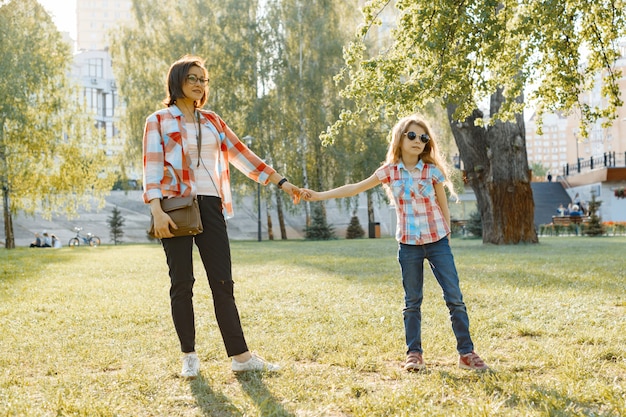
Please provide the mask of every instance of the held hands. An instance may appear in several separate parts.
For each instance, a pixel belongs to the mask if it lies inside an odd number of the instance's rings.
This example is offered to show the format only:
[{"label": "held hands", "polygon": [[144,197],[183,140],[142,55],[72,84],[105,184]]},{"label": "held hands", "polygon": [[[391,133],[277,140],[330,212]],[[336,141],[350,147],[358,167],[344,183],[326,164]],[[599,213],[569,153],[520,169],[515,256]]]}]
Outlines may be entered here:
[{"label": "held hands", "polygon": [[319,201],[323,199],[320,195],[320,193],[309,189],[303,188],[301,190],[300,188],[301,197],[306,201]]},{"label": "held hands", "polygon": [[281,189],[290,195],[291,198],[294,204],[299,204],[301,197],[301,189],[292,184],[288,182],[287,182],[282,185]]}]

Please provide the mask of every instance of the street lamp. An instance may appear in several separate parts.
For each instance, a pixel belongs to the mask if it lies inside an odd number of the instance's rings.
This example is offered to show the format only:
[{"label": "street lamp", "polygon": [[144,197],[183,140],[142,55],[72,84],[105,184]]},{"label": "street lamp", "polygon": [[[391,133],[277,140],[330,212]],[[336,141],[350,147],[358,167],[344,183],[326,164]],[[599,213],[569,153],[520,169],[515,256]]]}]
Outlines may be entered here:
[{"label": "street lamp", "polygon": [[[257,182],[257,212],[258,216],[257,223],[257,237],[259,242],[262,241],[261,224],[261,200],[260,202],[261,194],[261,184]],[[249,135],[242,138],[245,143],[246,143],[247,147],[251,149],[251,145],[255,138]]]}]

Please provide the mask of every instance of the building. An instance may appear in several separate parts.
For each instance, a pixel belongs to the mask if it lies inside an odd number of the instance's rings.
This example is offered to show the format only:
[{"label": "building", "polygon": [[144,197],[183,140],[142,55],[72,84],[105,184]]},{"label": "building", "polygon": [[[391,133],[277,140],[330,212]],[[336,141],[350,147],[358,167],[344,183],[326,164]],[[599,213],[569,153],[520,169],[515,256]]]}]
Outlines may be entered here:
[{"label": "building", "polygon": [[[569,115],[557,114],[544,114],[542,134],[537,134],[537,122],[534,114],[526,123],[526,142],[529,166],[535,163],[546,168],[554,180],[562,183],[571,200],[591,201],[592,195],[602,202],[599,214],[605,221],[626,221],[626,199],[616,198],[615,189],[626,187],[626,108],[623,106],[617,110],[617,117],[609,127],[603,127],[601,120],[588,127],[588,137],[583,138],[580,132],[580,115],[575,113]],[[601,95],[601,77],[599,73],[593,90],[581,94],[580,101],[593,106],[601,106],[604,101]],[[626,39],[620,43],[621,57],[615,62],[614,70],[626,74]],[[623,97],[626,96],[626,78],[622,76],[618,84]]]},{"label": "building", "polygon": [[[112,69],[112,59],[108,51],[109,43],[107,34],[117,26],[132,19],[131,8],[133,0],[76,0],[77,32],[77,51],[74,56],[71,73],[71,77],[77,82],[81,91],[81,95],[98,128],[103,131],[106,139],[105,152],[110,156],[115,156],[124,151],[124,139],[121,135],[120,122],[124,109],[122,102],[119,98],[118,91]],[[133,172],[128,173],[131,180],[137,180],[141,173]]]},{"label": "building", "polygon": [[[603,127],[601,121],[595,123],[589,127],[588,137],[584,138],[580,133],[580,116],[577,112],[569,115],[557,114],[545,114],[543,118],[543,132],[540,136],[537,132],[536,113],[526,123],[526,140],[528,159],[530,166],[534,163],[540,164],[550,172],[555,179],[558,175],[567,176],[580,171],[578,167],[579,161],[603,159],[606,154],[615,154],[617,161],[624,162],[624,156],[626,152],[626,108],[622,107],[617,110],[617,116],[611,127]],[[594,106],[602,104],[604,100],[601,95],[601,82],[599,74],[593,90],[581,94],[581,102]],[[626,40],[621,43],[621,58],[616,61],[614,69],[626,74]],[[619,82],[622,97],[626,96],[626,78],[622,77]]]},{"label": "building", "polygon": [[84,50],[106,50],[109,46],[107,33],[116,26],[126,21],[130,21],[132,16],[131,11],[132,0],[76,0],[77,30],[77,48],[79,51]]},{"label": "building", "polygon": [[80,85],[81,95],[98,128],[104,131],[106,140],[105,151],[110,157],[123,151],[123,140],[120,136],[119,124],[120,116],[123,108],[119,99],[115,80],[112,71],[112,64],[110,54],[104,50],[85,50],[75,53],[72,65],[71,77]]}]

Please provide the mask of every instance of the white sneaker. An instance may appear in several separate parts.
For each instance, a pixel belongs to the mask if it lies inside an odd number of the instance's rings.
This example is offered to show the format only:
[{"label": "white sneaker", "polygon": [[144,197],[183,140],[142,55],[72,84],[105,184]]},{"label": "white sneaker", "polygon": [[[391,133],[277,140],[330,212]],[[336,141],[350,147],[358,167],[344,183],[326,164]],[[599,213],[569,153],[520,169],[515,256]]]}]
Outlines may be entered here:
[{"label": "white sneaker", "polygon": [[266,361],[260,357],[253,353],[252,356],[248,361],[244,362],[238,362],[233,357],[232,362],[232,370],[235,372],[258,371],[265,371],[274,372],[280,370],[280,366]]},{"label": "white sneaker", "polygon": [[181,377],[190,379],[194,379],[198,376],[200,363],[197,355],[195,352],[186,354],[184,355],[182,365]]}]

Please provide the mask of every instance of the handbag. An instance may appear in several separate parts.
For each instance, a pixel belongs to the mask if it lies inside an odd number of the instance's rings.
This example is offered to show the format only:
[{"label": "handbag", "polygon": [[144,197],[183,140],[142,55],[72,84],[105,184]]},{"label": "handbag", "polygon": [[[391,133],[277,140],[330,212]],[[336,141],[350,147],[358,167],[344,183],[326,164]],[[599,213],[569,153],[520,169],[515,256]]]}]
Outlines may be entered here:
[{"label": "handbag", "polygon": [[[175,230],[170,228],[170,230],[175,237],[184,236],[192,236],[203,232],[203,229],[197,197],[191,196],[184,197],[166,198],[161,200],[160,203],[163,211],[169,215],[172,220],[179,227]],[[148,232],[150,236],[156,238],[154,234],[154,219],[151,214],[151,219],[150,228]]]}]

